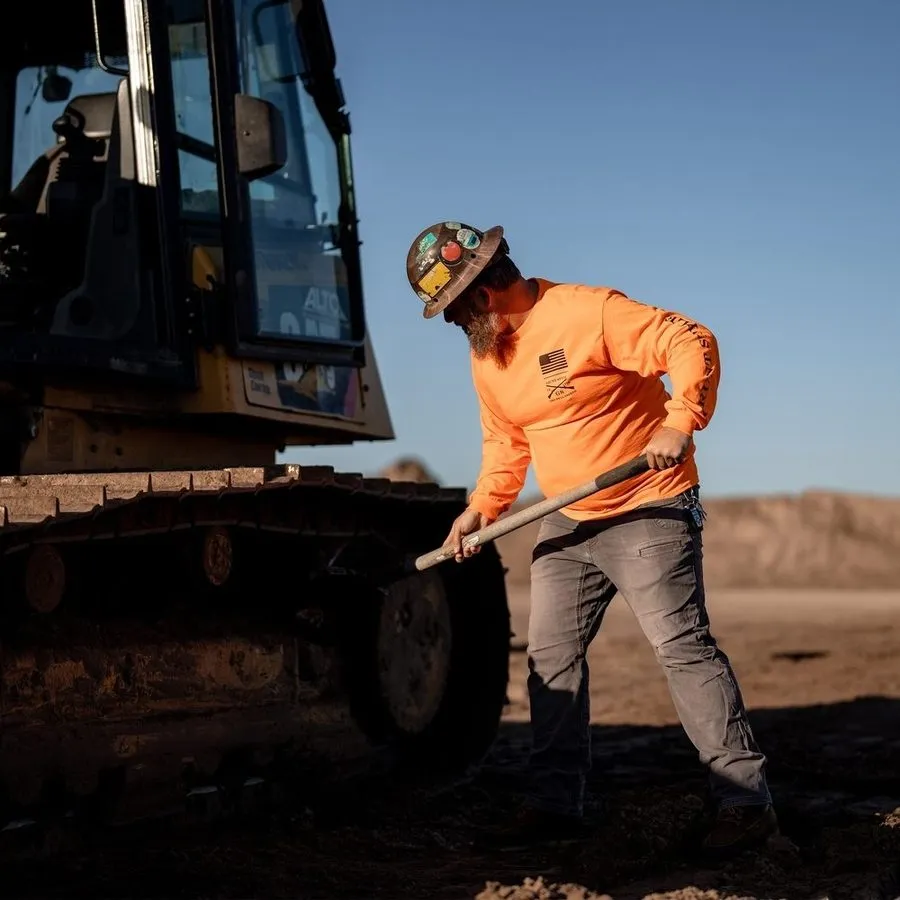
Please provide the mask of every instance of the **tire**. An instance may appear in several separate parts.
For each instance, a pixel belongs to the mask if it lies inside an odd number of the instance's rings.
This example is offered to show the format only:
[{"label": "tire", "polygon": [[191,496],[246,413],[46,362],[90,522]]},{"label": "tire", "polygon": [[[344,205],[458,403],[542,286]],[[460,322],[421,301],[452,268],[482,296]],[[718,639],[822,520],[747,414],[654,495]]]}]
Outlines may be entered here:
[{"label": "tire", "polygon": [[357,605],[357,616],[344,653],[346,682],[352,712],[358,724],[374,743],[389,746],[407,774],[453,775],[481,761],[493,745],[506,701],[509,672],[510,620],[503,567],[495,546],[487,544],[480,553],[460,564],[450,561],[411,577],[412,584],[438,584],[447,607],[442,622],[449,620],[449,641],[437,645],[450,648],[445,659],[436,661],[443,671],[441,696],[427,711],[428,722],[399,722],[397,697],[392,704],[385,685],[385,647],[379,648],[379,633],[383,633],[385,615],[392,611],[392,600],[383,595]]}]

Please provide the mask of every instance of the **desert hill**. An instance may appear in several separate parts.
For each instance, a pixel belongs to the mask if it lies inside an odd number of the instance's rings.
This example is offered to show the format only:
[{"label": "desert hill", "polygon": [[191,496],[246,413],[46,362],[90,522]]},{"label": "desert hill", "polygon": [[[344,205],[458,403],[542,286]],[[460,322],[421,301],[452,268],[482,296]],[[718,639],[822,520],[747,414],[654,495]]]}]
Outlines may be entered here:
[{"label": "desert hill", "polygon": [[[725,588],[808,588],[873,589],[900,588],[900,499],[811,490],[797,495],[705,499],[704,504],[708,513],[705,531],[704,554],[708,587]],[[537,522],[498,540],[497,544],[508,570],[509,583],[527,583],[531,551],[537,530]],[[400,480],[435,480],[434,475],[415,457],[405,457],[387,468],[380,474]],[[520,507],[540,498],[525,498]]]}]

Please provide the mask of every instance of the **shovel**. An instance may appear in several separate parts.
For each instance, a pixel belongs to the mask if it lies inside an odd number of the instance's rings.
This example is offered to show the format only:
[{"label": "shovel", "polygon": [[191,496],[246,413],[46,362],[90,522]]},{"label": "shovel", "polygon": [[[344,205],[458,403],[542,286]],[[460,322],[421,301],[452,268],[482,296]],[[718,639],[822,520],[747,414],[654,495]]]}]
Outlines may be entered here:
[{"label": "shovel", "polygon": [[[462,542],[464,548],[482,545],[505,535],[548,514],[609,487],[616,485],[648,471],[649,467],[646,455],[641,455],[581,485],[532,505],[499,520],[484,528],[465,537]],[[455,557],[455,549],[444,546],[415,558],[415,568],[421,571]]]}]

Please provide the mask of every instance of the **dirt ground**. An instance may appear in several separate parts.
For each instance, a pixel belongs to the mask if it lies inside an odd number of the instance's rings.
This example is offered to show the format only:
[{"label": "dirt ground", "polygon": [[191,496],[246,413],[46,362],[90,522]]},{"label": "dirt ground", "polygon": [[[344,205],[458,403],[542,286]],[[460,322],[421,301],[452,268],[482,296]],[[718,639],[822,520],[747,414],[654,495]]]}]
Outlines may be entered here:
[{"label": "dirt ground", "polygon": [[[717,867],[692,863],[680,844],[704,800],[704,778],[695,755],[677,723],[662,674],[625,604],[617,597],[591,652],[594,768],[590,783],[592,838],[560,852],[492,853],[479,846],[481,831],[501,823],[521,795],[528,740],[524,653],[514,654],[509,706],[496,749],[486,767],[467,779],[428,790],[381,780],[312,798],[302,813],[267,821],[255,829],[245,824],[202,830],[190,837],[170,828],[111,837],[97,846],[66,853],[49,863],[5,869],[3,897],[244,897],[414,900],[761,900],[765,898],[863,900],[900,897],[896,866],[900,861],[900,665],[900,593],[715,591],[709,600],[714,630],[738,673],[758,738],[770,758],[770,778],[784,834],[764,850]],[[524,634],[528,597],[518,588],[512,596],[516,631]]]}]

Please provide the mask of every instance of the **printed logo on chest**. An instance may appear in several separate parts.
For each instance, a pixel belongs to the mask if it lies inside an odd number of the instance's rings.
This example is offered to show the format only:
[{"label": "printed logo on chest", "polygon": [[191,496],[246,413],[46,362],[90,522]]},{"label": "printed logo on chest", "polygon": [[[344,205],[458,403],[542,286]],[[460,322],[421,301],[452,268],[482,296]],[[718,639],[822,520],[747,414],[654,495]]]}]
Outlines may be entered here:
[{"label": "printed logo on chest", "polygon": [[558,349],[539,356],[538,360],[547,394],[548,400],[555,401],[571,395],[575,390],[574,386],[568,384],[569,366],[565,353],[563,349]]}]

